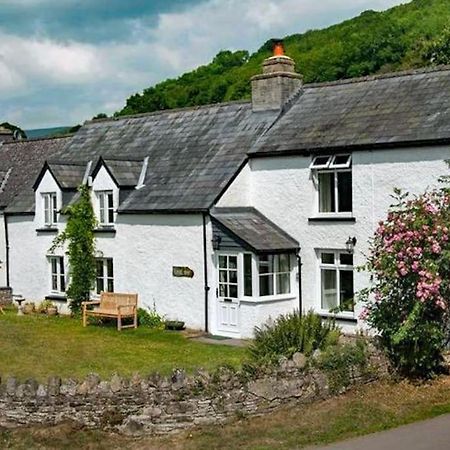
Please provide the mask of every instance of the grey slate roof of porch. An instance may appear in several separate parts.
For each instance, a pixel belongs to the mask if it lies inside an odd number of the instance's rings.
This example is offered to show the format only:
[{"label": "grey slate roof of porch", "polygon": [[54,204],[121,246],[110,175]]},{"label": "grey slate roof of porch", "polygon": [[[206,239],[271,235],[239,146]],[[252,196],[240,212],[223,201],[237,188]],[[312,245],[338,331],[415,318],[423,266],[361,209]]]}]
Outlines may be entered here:
[{"label": "grey slate roof of porch", "polygon": [[13,202],[20,211],[28,212],[31,204],[31,210],[34,211],[34,198],[33,185],[46,160],[62,150],[69,142],[72,137],[62,137],[42,139],[34,139],[19,141],[12,141],[3,143],[0,147],[0,171],[9,173],[8,177],[0,194],[0,207],[4,207],[13,203]]},{"label": "grey slate roof of porch", "polygon": [[270,130],[250,152],[256,156],[295,152],[319,151],[326,149],[387,147],[430,142],[437,144],[440,140],[450,142],[450,66],[438,68],[396,73],[327,83],[305,85],[301,92],[291,101],[283,115]]},{"label": "grey slate roof of porch", "polygon": [[251,249],[257,253],[266,253],[289,252],[297,251],[300,247],[299,243],[287,233],[254,208],[248,207],[235,207],[231,208],[215,208],[211,210],[211,214],[212,218],[228,230],[233,235],[248,245]]}]

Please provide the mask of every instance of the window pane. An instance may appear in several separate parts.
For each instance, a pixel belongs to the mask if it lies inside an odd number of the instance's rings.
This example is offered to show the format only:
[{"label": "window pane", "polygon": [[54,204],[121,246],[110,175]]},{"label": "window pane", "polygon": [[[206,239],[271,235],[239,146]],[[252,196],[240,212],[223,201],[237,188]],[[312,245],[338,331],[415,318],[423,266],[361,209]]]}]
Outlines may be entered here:
[{"label": "window pane", "polygon": [[237,271],[235,270],[230,270],[229,273],[229,282],[232,283],[237,283]]},{"label": "window pane", "polygon": [[290,293],[290,273],[285,273],[283,274],[278,274],[277,277],[277,294],[285,294]]},{"label": "window pane", "polygon": [[334,257],[335,259],[334,253],[322,253],[321,256],[321,260],[323,264],[334,264],[335,262]]},{"label": "window pane", "polygon": [[107,264],[107,276],[112,277],[114,276],[113,267],[113,259],[108,259],[106,260]]},{"label": "window pane", "polygon": [[339,207],[338,212],[352,212],[352,172],[337,172],[338,180],[338,201]]},{"label": "window pane", "polygon": [[108,279],[107,284],[107,288],[108,292],[114,292],[114,288],[113,279]]},{"label": "window pane", "polygon": [[353,266],[353,256],[352,254],[344,253],[340,253],[340,264],[343,265],[348,265]]},{"label": "window pane", "polygon": [[232,298],[237,298],[238,296],[238,292],[237,285],[229,285],[229,297]]},{"label": "window pane", "polygon": [[340,270],[340,306],[346,311],[354,311],[354,304],[353,300],[354,296],[353,285],[353,271],[347,270]]},{"label": "window pane", "polygon": [[278,263],[278,272],[290,272],[290,255],[284,254],[282,254],[278,256],[279,265]]},{"label": "window pane", "polygon": [[321,305],[323,310],[328,310],[336,308],[338,306],[337,291],[337,270],[321,269]]},{"label": "window pane", "polygon": [[226,256],[224,256],[220,255],[219,258],[219,268],[226,268],[227,266],[227,260]]},{"label": "window pane", "polygon": [[60,290],[61,292],[65,292],[65,279],[64,275],[61,275],[60,278]]},{"label": "window pane", "polygon": [[97,293],[100,294],[103,290],[104,292],[104,282],[103,278],[97,278]]},{"label": "window pane", "polygon": [[273,283],[273,275],[260,275],[259,281],[260,287],[260,296],[265,296],[272,295],[274,294]]},{"label": "window pane", "polygon": [[334,179],[334,172],[328,172],[326,173],[319,173],[318,177],[319,183],[319,212],[335,212],[335,202]]},{"label": "window pane", "polygon": [[52,275],[52,289],[53,291],[57,291],[58,290],[58,286],[57,279],[58,279],[57,275]]},{"label": "window pane", "polygon": [[235,256],[229,256],[229,268],[232,269],[237,269],[237,257]]},{"label": "window pane", "polygon": [[259,259],[259,273],[261,274],[268,273],[269,271],[269,257],[267,256],[260,256]]},{"label": "window pane", "polygon": [[250,254],[244,254],[244,295],[247,296],[252,296],[252,255]]},{"label": "window pane", "polygon": [[219,284],[219,297],[226,297],[227,295],[227,286],[224,284]]},{"label": "window pane", "polygon": [[350,156],[351,155],[338,155],[334,157],[333,165],[345,165],[349,164]]},{"label": "window pane", "polygon": [[331,157],[329,156],[319,156],[315,157],[311,166],[312,167],[321,167],[326,166]]},{"label": "window pane", "polygon": [[103,260],[99,259],[98,261],[97,259],[97,277],[103,277],[104,269],[103,271],[104,267]]},{"label": "window pane", "polygon": [[219,281],[222,282],[227,282],[227,273],[229,273],[225,270],[220,270],[219,273]]},{"label": "window pane", "polygon": [[57,274],[57,259],[55,258],[51,258],[51,264],[52,270],[52,274]]}]

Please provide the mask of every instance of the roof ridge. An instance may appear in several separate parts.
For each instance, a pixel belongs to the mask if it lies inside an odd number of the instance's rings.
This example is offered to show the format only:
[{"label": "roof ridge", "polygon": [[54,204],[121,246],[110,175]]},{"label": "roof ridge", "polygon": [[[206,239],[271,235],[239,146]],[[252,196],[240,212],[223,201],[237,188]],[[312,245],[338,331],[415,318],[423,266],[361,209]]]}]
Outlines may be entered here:
[{"label": "roof ridge", "polygon": [[66,138],[73,137],[75,133],[69,133],[71,134],[67,134],[49,137],[45,137],[29,138],[17,140],[3,142],[3,145],[7,145],[25,143],[31,142],[48,141],[61,139]]},{"label": "roof ridge", "polygon": [[105,122],[113,122],[123,120],[145,117],[160,115],[164,114],[198,110],[211,108],[216,107],[222,107],[241,104],[249,104],[252,102],[249,100],[236,100],[234,101],[222,102],[200,105],[160,110],[143,113],[134,114],[119,116],[97,119],[93,119],[85,121],[84,124],[100,123]]},{"label": "roof ridge", "polygon": [[381,74],[370,75],[352,78],[347,78],[339,80],[304,84],[303,88],[307,89],[350,84],[374,81],[385,79],[406,77],[416,75],[449,71],[450,73],[450,65],[442,65],[438,66],[428,67],[423,68],[397,71]]}]

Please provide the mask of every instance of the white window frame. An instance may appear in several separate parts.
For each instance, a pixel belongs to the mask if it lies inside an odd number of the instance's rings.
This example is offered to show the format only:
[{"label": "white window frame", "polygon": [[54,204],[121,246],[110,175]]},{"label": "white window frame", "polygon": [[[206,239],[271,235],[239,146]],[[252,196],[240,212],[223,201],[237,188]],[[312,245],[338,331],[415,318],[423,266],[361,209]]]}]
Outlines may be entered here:
[{"label": "white window frame", "polygon": [[48,258],[50,269],[50,292],[55,294],[64,295],[66,294],[67,284],[67,280],[66,269],[64,260],[64,256],[48,256]]},{"label": "white window frame", "polygon": [[58,201],[56,192],[47,192],[43,193],[42,192],[44,219],[44,223],[46,227],[51,227],[55,226],[58,222]]},{"label": "white window frame", "polygon": [[[96,191],[97,201],[98,201],[99,221],[100,226],[110,226],[114,225],[115,221],[115,217],[114,192],[111,190],[105,190],[101,191]],[[110,212],[112,215],[112,222],[110,219]]]},{"label": "white window frame", "polygon": [[[322,291],[323,287],[322,270],[336,270],[336,291],[338,308],[340,305],[340,271],[349,271],[353,272],[353,292],[355,296],[354,278],[355,270],[355,263],[353,259],[353,265],[341,264],[340,259],[340,255],[343,254],[350,255],[347,250],[325,249],[316,250],[317,255],[318,269],[317,283],[318,289],[318,303],[319,307],[318,310],[324,315],[332,315],[353,318],[355,317],[355,301],[353,301],[353,311],[340,311],[337,313],[330,313],[330,310],[323,309],[322,304]],[[322,254],[334,254],[334,263],[322,263]]]},{"label": "white window frame", "polygon": [[[273,272],[261,273],[260,271],[261,259],[261,255],[258,259],[258,270],[257,274],[258,286],[258,297],[264,299],[266,298],[292,296],[292,259],[290,254],[269,254],[267,255],[263,255],[274,259],[273,266]],[[273,288],[273,294],[262,295],[260,291],[260,281],[261,277],[272,278]],[[289,275],[289,292],[283,293],[278,293],[278,275]],[[280,271],[279,262],[279,256],[287,256],[289,264],[289,271]]]},{"label": "white window frame", "polygon": [[[114,271],[115,271],[113,258],[108,258],[96,258],[96,272],[95,287],[95,291],[96,295],[100,295],[101,292],[114,292],[115,287],[114,276]],[[100,278],[97,271],[97,265],[101,262],[103,266],[103,274]],[[102,278],[103,286],[103,290],[99,290],[98,280]],[[108,261],[111,261],[112,267],[112,274],[109,273],[108,266]],[[108,290],[108,282],[111,281],[112,283],[113,290],[111,291]],[[106,291],[105,289],[106,286]]]},{"label": "white window frame", "polygon": [[[329,155],[326,163],[318,165],[315,164],[317,158],[325,158],[327,155],[320,155],[313,157],[310,167],[313,173],[314,184],[316,189],[315,210],[315,214],[318,217],[331,217],[335,216],[344,217],[353,217],[353,195],[352,200],[351,211],[338,211],[339,207],[339,200],[338,179],[339,173],[352,173],[351,163],[352,165],[352,155],[350,154]],[[319,174],[325,174],[328,173],[333,173],[334,195],[334,199],[335,211],[324,212],[320,211],[320,189]],[[347,161],[340,164],[336,163],[336,159],[343,156],[348,156]],[[352,181],[352,188],[353,186],[353,179]]]}]

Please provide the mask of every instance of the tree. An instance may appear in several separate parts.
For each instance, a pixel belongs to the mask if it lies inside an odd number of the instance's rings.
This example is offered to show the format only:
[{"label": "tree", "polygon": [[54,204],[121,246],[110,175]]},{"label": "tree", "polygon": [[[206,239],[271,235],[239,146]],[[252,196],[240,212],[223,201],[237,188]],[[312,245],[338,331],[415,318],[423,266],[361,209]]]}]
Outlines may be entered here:
[{"label": "tree", "polygon": [[94,232],[97,223],[91,201],[90,192],[89,188],[85,185],[81,185],[78,190],[79,192],[79,199],[72,205],[66,208],[64,212],[68,217],[67,223],[65,229],[56,237],[50,250],[51,252],[67,243],[67,252],[69,261],[70,273],[70,280],[67,294],[70,301],[70,308],[73,313],[78,313],[81,308],[81,302],[89,300],[90,292],[94,285],[96,273],[96,265],[95,256],[96,250]]},{"label": "tree", "polygon": [[450,64],[450,27],[447,27],[441,35],[437,39],[432,41],[426,49],[425,54],[425,59],[434,65],[439,65],[443,64],[446,65]]},{"label": "tree", "polygon": [[402,373],[414,376],[429,376],[439,371],[441,367],[443,351],[448,343],[449,335],[450,267],[450,191],[445,189],[431,191],[412,199],[396,190],[397,203],[390,210],[386,220],[380,222],[370,247],[370,252],[366,268],[373,274],[373,286],[362,293],[367,306],[362,315],[379,333],[380,342],[393,362]]}]

